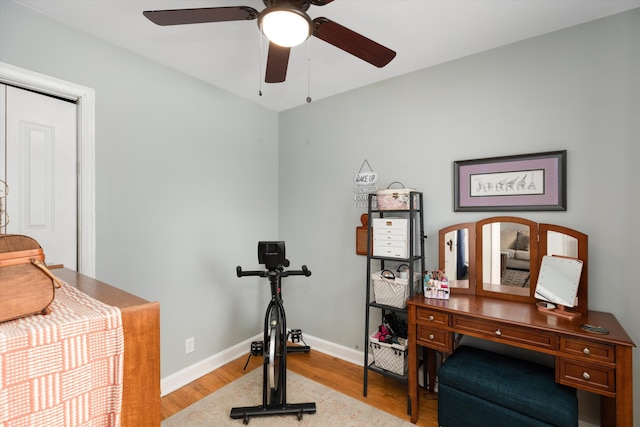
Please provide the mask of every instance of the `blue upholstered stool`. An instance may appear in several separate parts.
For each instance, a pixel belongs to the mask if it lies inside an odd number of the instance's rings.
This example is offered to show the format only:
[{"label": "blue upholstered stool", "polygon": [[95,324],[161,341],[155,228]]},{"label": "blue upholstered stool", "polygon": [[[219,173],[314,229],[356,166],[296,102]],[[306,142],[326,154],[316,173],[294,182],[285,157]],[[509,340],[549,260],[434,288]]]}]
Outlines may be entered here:
[{"label": "blue upholstered stool", "polygon": [[490,426],[519,427],[576,427],[578,423],[578,404],[575,389],[555,383],[553,369],[541,365],[472,347],[460,346],[443,364],[439,371],[439,386],[438,419],[441,427],[486,427]]}]

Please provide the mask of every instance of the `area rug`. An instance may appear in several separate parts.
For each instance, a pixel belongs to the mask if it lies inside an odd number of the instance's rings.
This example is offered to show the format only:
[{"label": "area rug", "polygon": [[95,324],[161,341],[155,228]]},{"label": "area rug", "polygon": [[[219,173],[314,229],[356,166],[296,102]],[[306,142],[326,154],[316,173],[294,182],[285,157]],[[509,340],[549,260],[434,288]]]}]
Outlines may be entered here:
[{"label": "area rug", "polygon": [[506,285],[517,286],[524,287],[528,285],[529,281],[530,272],[529,271],[510,269],[506,269],[505,273],[501,279],[501,284]]},{"label": "area rug", "polygon": [[[252,417],[249,422],[249,426],[260,427],[312,426],[367,427],[375,426],[386,427],[406,427],[414,425],[385,412],[354,399],[290,371],[287,371],[287,404],[316,402],[316,414],[304,414],[301,421],[294,415]],[[232,407],[254,406],[262,403],[262,367],[256,369],[163,421],[160,427],[194,427],[243,426],[243,420],[229,418]]]}]

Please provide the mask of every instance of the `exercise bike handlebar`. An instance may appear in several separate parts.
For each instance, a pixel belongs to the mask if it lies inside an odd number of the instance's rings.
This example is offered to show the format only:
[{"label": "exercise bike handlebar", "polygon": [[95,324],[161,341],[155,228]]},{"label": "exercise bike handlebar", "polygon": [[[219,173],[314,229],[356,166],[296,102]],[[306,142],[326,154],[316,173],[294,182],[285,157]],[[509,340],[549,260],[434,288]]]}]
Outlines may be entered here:
[{"label": "exercise bike handlebar", "polygon": [[302,265],[301,270],[290,270],[286,271],[282,270],[261,270],[243,271],[241,266],[237,266],[236,269],[237,277],[252,276],[267,277],[271,275],[277,275],[281,277],[296,276],[296,275],[309,277],[311,275],[311,271],[307,267],[306,265]]},{"label": "exercise bike handlebar", "polygon": [[311,273],[310,269],[309,271],[306,265],[302,265],[301,270],[296,270],[282,271],[280,274],[281,277],[294,276],[296,275],[308,277],[312,274]]}]

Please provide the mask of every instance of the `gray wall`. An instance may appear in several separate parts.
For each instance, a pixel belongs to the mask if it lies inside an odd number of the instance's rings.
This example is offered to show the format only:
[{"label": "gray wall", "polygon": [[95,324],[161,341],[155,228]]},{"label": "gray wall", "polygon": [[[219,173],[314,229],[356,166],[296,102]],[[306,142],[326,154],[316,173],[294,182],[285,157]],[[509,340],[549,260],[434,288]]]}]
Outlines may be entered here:
[{"label": "gray wall", "polygon": [[[255,280],[235,278],[235,265],[257,266],[256,245],[258,239],[278,238],[277,114],[223,91],[81,33],[5,0],[0,0],[0,61],[93,88],[96,92],[96,204],[97,278],[161,304],[161,331],[162,373],[164,377],[253,336],[261,330],[264,302],[268,294],[264,285]],[[185,338],[195,336],[195,352],[185,356]]]},{"label": "gray wall", "polygon": [[[355,254],[354,231],[364,210],[352,207],[353,177],[365,158],[378,173],[383,187],[395,180],[424,192],[426,208],[427,265],[431,268],[438,266],[437,230],[452,224],[478,220],[494,213],[454,213],[452,206],[452,161],[459,160],[568,149],[568,210],[564,212],[522,212],[517,215],[537,221],[565,225],[590,235],[589,308],[614,313],[636,343],[640,343],[640,293],[636,281],[640,234],[637,216],[640,200],[638,160],[640,156],[640,8],[630,12],[485,52],[280,113],[280,202],[279,209],[280,235],[313,270],[312,283],[288,291],[297,304],[288,306],[288,315],[310,334],[353,348],[363,344],[365,299],[365,258]],[[640,409],[640,370],[638,350],[634,350],[635,407]]]},{"label": "gray wall", "polygon": [[[640,231],[631,213],[640,209],[637,169],[639,154],[640,76],[640,9],[444,64],[277,114],[73,30],[9,2],[0,0],[0,60],[96,89],[97,104],[97,277],[162,304],[162,376],[166,376],[259,333],[265,294],[256,281],[235,279],[234,266],[255,264],[255,244],[258,239],[280,238],[287,241],[287,254],[294,267],[306,262],[314,274],[308,279],[290,278],[285,293],[289,323],[316,337],[351,348],[363,348],[365,258],[355,255],[354,231],[363,210],[352,207],[353,176],[366,158],[380,175],[381,186],[398,180],[425,193],[428,268],[437,267],[437,231],[444,226],[494,215],[452,212],[452,161],[560,149],[568,149],[568,212],[522,212],[525,218],[568,226],[590,234],[590,308],[615,313],[634,341],[640,343],[640,315],[634,265],[640,258]],[[196,353],[184,356],[184,338],[196,336]],[[640,391],[638,351],[634,349],[634,386]],[[640,393],[636,393],[634,407],[640,407]]]}]

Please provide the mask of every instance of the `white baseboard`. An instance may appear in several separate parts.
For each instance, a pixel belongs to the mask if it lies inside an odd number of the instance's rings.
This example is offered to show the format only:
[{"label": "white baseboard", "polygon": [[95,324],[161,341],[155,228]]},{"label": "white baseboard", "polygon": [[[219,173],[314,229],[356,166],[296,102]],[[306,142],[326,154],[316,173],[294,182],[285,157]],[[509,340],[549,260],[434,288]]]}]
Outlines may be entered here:
[{"label": "white baseboard", "polygon": [[[264,335],[261,333],[257,335],[181,370],[164,378],[161,379],[161,395],[164,396],[240,357],[248,354],[250,348],[251,342],[261,340]],[[318,351],[357,365],[362,365],[364,353],[357,350],[304,334],[303,337],[305,343],[311,347],[313,351]]]},{"label": "white baseboard", "polygon": [[[251,342],[261,340],[264,335],[261,333],[236,345],[164,378],[161,381],[161,395],[164,396],[215,370],[228,363],[244,355],[247,355],[250,348]],[[318,351],[356,365],[363,365],[364,352],[318,338],[304,334],[303,336],[304,342],[312,348],[312,351]],[[600,427],[597,425],[591,424],[584,421],[579,421],[578,427]]]},{"label": "white baseboard", "polygon": [[312,349],[337,358],[357,365],[363,365],[364,352],[318,338],[307,335],[303,335],[304,340]]},{"label": "white baseboard", "polygon": [[166,377],[161,379],[161,396],[164,396],[215,370],[232,361],[248,353],[252,342],[262,339],[263,333],[257,335],[209,357]]}]

